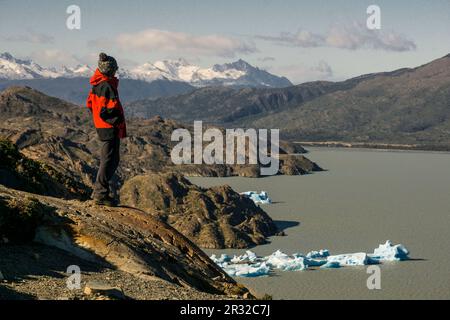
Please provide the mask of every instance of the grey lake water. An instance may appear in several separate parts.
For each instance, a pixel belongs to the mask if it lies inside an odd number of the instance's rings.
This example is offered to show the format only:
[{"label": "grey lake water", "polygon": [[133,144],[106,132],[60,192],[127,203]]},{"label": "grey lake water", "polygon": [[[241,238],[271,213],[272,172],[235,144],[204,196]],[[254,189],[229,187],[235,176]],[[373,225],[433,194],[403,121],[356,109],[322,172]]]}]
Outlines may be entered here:
[{"label": "grey lake water", "polygon": [[[312,250],[329,249],[334,254],[372,251],[387,240],[404,244],[410,251],[411,261],[386,263],[381,266],[381,290],[369,290],[366,284],[368,276],[366,267],[347,267],[339,269],[276,272],[273,276],[256,278],[236,278],[258,294],[270,294],[275,299],[450,299],[450,153],[388,151],[353,149],[312,148],[307,156],[329,171],[305,176],[279,176],[259,179],[239,178],[190,178],[192,182],[204,186],[228,184],[237,191],[267,191],[275,204],[263,207],[280,227],[284,228],[287,236],[270,238],[270,244],[251,248],[259,255],[268,255],[279,249],[286,253],[306,253]],[[207,250],[208,254],[242,254],[246,250]]]}]

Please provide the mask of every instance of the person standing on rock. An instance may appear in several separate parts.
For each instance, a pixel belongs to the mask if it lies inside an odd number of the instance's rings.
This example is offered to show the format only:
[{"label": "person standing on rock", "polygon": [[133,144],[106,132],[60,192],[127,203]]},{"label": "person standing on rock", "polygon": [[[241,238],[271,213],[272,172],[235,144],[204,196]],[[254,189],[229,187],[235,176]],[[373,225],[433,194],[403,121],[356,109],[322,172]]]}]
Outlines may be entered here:
[{"label": "person standing on rock", "polygon": [[124,113],[119,97],[118,90],[119,81],[115,75],[118,69],[117,61],[113,57],[109,56],[104,53],[100,53],[99,57],[98,66],[90,80],[92,87],[87,100],[87,107],[91,110],[95,127],[101,144],[100,157],[100,166],[98,171],[94,188],[93,196],[92,196],[97,205],[114,206],[118,205],[117,200],[110,195],[110,182],[114,175],[118,167],[120,160],[120,140],[126,137],[126,125]]}]

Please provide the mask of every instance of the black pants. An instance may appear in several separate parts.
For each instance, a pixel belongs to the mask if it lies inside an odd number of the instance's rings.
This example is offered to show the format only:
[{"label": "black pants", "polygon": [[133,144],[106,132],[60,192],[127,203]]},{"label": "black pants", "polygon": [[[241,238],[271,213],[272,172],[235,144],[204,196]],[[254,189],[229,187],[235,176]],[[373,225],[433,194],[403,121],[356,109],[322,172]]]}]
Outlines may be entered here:
[{"label": "black pants", "polygon": [[114,139],[106,141],[102,141],[102,144],[100,158],[100,166],[98,171],[96,180],[94,188],[93,199],[101,199],[109,196],[110,190],[110,186],[109,184],[113,177],[116,170],[117,170],[120,160],[120,139],[116,137]]}]

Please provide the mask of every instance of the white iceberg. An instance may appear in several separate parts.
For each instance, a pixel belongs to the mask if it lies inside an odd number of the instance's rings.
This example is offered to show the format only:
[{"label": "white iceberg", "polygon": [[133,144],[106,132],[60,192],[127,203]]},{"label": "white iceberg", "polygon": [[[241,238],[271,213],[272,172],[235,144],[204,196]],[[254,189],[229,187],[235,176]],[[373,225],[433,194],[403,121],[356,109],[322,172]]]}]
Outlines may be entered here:
[{"label": "white iceberg", "polygon": [[219,265],[220,265],[226,262],[230,262],[231,260],[231,259],[228,255],[224,254],[222,254],[218,259],[217,256],[213,254],[210,258],[213,262]]},{"label": "white iceberg", "polygon": [[263,192],[259,193],[255,191],[251,191],[247,192],[244,192],[240,194],[242,195],[249,198],[256,204],[272,204],[272,200],[269,197],[267,192],[265,191],[261,191]]},{"label": "white iceberg", "polygon": [[327,262],[326,260],[322,259],[312,259],[304,258],[304,262],[307,267],[320,267],[326,264]]},{"label": "white iceberg", "polygon": [[341,268],[341,266],[339,262],[327,262],[320,267],[322,269],[332,269]]},{"label": "white iceberg", "polygon": [[269,275],[270,271],[270,267],[266,263],[262,262],[263,263],[249,264],[251,265],[245,264],[229,264],[225,263],[222,267],[225,272],[229,275],[233,277],[256,277],[265,276]]},{"label": "white iceberg", "polygon": [[256,262],[258,258],[256,254],[254,252],[250,251],[245,251],[247,252],[243,255],[239,256],[234,256],[231,260],[232,263],[236,264],[240,263],[244,263],[248,262],[252,263]]},{"label": "white iceberg", "polygon": [[358,266],[367,265],[369,261],[368,255],[365,253],[354,253],[352,254],[346,254],[331,256],[327,257],[327,262],[332,263],[339,263],[340,266]]},{"label": "white iceberg", "polygon": [[289,255],[279,250],[268,256],[263,257],[257,256],[253,251],[248,251],[243,255],[231,257],[223,253],[220,257],[212,254],[211,259],[225,271],[229,275],[235,277],[257,277],[269,275],[272,270],[291,271],[300,271],[307,270],[311,267],[318,267],[325,269],[368,265],[381,263],[385,261],[399,261],[408,260],[409,251],[402,245],[393,245],[390,240],[375,249],[372,255],[363,252],[335,255],[331,255],[328,250],[311,251],[305,256],[300,253]]},{"label": "white iceberg", "polygon": [[306,257],[312,259],[322,258],[326,258],[326,257],[330,256],[329,250],[325,249],[318,251],[312,251],[308,253]]},{"label": "white iceberg", "polygon": [[370,259],[374,260],[375,262],[386,261],[399,261],[408,260],[409,251],[406,248],[406,247],[400,244],[396,245],[392,245],[392,242],[388,240],[385,244],[380,244],[379,247],[374,250],[374,253],[369,255]]},{"label": "white iceberg", "polygon": [[272,267],[274,269],[286,271],[290,271],[305,270],[307,267],[304,262],[304,257],[298,256],[290,256],[282,252],[283,251],[278,250],[270,256],[263,258],[266,262],[268,266]]}]

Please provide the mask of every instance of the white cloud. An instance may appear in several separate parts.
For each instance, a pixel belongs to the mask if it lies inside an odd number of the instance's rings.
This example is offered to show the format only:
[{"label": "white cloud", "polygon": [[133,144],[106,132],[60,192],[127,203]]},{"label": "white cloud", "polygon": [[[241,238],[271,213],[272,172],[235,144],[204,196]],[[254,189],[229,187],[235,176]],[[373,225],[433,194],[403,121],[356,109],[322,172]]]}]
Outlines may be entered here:
[{"label": "white cloud", "polygon": [[273,42],[282,45],[307,48],[316,47],[329,47],[352,50],[365,49],[371,49],[400,52],[415,50],[417,46],[413,41],[402,35],[392,30],[370,30],[362,23],[355,22],[351,24],[335,24],[324,34],[317,34],[304,30],[300,30],[295,33],[284,32],[277,36],[257,36],[255,38]]},{"label": "white cloud", "polygon": [[134,33],[125,33],[119,34],[114,40],[102,39],[92,41],[90,42],[98,47],[110,48],[115,45],[120,49],[130,51],[142,51],[146,52],[153,51],[182,54],[184,55],[188,54],[192,55],[207,56],[234,57],[239,54],[249,54],[257,51],[254,43],[220,35],[211,35],[199,36],[186,33],[154,29],[149,29]]},{"label": "white cloud", "polygon": [[272,62],[276,61],[276,58],[275,57],[267,56],[266,57],[258,58],[258,61],[266,63],[267,62]]},{"label": "white cloud", "polygon": [[295,33],[283,32],[279,34],[281,35],[275,36],[256,36],[256,38],[281,44],[290,46],[307,47],[316,47],[325,45],[325,40],[324,36],[317,34],[312,33],[308,31],[300,29]]},{"label": "white cloud", "polygon": [[47,50],[35,51],[29,57],[40,64],[52,67],[56,66],[67,65],[71,65],[70,66],[79,64],[82,62],[77,57],[70,53],[66,51],[58,49],[45,49]]},{"label": "white cloud", "polygon": [[287,65],[269,68],[271,72],[284,76],[291,80],[294,84],[298,84],[311,81],[328,80],[332,79],[334,75],[333,71],[330,65],[326,62],[322,60],[313,66],[297,65]]},{"label": "white cloud", "polygon": [[4,38],[5,41],[10,42],[24,42],[36,44],[49,44],[54,42],[54,37],[42,33],[38,33],[31,30],[30,29],[27,33],[23,34],[13,35],[5,37]]}]

